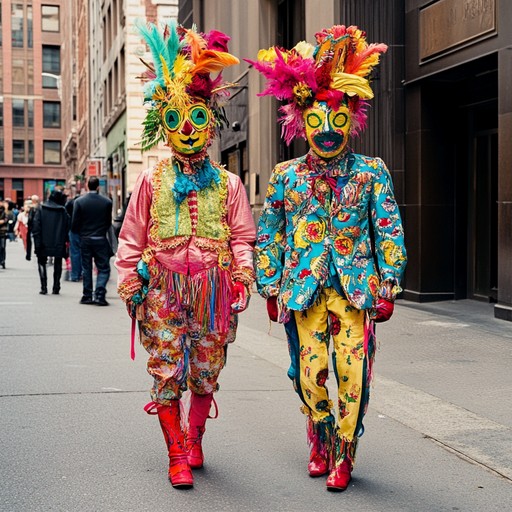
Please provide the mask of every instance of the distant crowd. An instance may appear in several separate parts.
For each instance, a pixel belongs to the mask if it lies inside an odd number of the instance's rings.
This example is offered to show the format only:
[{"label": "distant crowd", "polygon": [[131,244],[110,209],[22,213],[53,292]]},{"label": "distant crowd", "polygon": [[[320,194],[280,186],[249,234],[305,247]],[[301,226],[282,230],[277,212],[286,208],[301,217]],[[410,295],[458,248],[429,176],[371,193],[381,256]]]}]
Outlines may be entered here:
[{"label": "distant crowd", "polygon": [[[65,263],[66,279],[75,282],[82,282],[83,294],[80,303],[107,306],[106,293],[106,286],[110,276],[110,259],[115,253],[118,232],[112,224],[112,201],[100,193],[99,179],[93,176],[88,179],[86,193],[72,196],[65,188],[57,186],[53,189],[46,200],[41,202],[38,195],[33,195],[25,200],[20,208],[11,200],[0,201],[0,268],[6,269],[7,248],[8,242],[17,242],[20,238],[24,246],[26,260],[30,261],[36,255],[40,282],[40,294],[44,295],[48,294],[48,286],[47,265],[53,265],[53,279],[50,293],[56,295],[60,293],[63,263]],[[96,266],[96,283],[93,282],[93,270]]]}]

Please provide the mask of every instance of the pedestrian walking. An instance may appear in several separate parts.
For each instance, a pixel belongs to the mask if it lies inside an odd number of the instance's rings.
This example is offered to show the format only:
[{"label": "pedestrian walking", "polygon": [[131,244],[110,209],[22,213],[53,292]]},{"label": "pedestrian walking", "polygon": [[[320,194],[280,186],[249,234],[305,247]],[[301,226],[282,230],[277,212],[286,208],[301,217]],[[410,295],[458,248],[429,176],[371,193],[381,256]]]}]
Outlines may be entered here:
[{"label": "pedestrian walking", "polygon": [[[80,304],[95,304],[101,306],[110,305],[106,299],[107,285],[110,275],[110,263],[111,251],[106,236],[112,222],[112,201],[99,193],[99,179],[95,176],[90,176],[87,183],[88,192],[74,201],[71,231],[79,236],[81,244],[83,284],[83,293]],[[96,283],[94,288],[93,275],[93,262],[97,269]]]},{"label": "pedestrian walking", "polygon": [[42,204],[35,212],[32,228],[35,252],[37,259],[41,288],[39,293],[45,295],[48,293],[47,284],[47,259],[53,257],[53,281],[52,294],[59,295],[61,286],[60,281],[62,273],[62,260],[67,257],[67,250],[68,234],[70,223],[69,217],[64,207],[66,201],[66,197],[60,189],[56,188],[50,194],[49,199]]},{"label": "pedestrian walking", "polygon": [[27,249],[28,231],[28,225],[29,213],[32,203],[30,199],[25,200],[22,208],[17,217],[17,220],[15,226],[15,235],[22,239],[24,247],[26,253]]},{"label": "pedestrian walking", "polygon": [[[71,271],[70,280],[74,282],[79,282],[82,278],[82,266],[81,243],[80,235],[73,232],[70,228],[69,235],[69,250],[71,265]],[[69,200],[68,200],[65,206],[68,215],[72,218],[75,199],[81,196],[77,195]]]},{"label": "pedestrian walking", "polygon": [[27,232],[27,239],[26,260],[30,262],[31,258],[33,241],[32,230],[34,217],[36,212],[40,205],[40,200],[38,195],[32,195],[30,199],[32,204],[28,213]]},{"label": "pedestrian walking", "polygon": [[[152,51],[153,63],[145,74],[144,98],[149,107],[144,124],[143,149],[148,149],[163,140],[171,149],[171,156],[140,174],[130,199],[120,233],[116,264],[119,278],[118,291],[132,317],[138,319],[141,342],[149,354],[147,369],[154,380],[151,396],[153,401],[146,406],[146,412],[158,414],[169,455],[169,479],[174,487],[193,487],[192,469],[203,467],[202,439],[215,392],[218,388],[217,380],[226,360],[227,344],[235,339],[237,315],[247,307],[250,288],[254,280],[252,257],[255,229],[247,196],[240,178],[209,159],[207,150],[222,119],[218,101],[226,86],[220,78],[212,79],[209,73],[240,62],[227,49],[228,37],[217,30],[205,35],[172,24],[166,25],[162,35],[153,24],[140,26],[141,32]],[[188,389],[191,393],[189,415],[181,412],[182,393]]]},{"label": "pedestrian walking", "polygon": [[6,266],[6,244],[8,229],[8,224],[9,220],[7,215],[5,202],[0,202],[0,265],[4,270]]},{"label": "pedestrian walking", "polygon": [[17,241],[17,239],[14,230],[17,218],[18,212],[17,206],[14,202],[10,201],[6,201],[6,212],[8,219],[8,224],[7,237],[11,243]]},{"label": "pedestrian walking", "polygon": [[[289,143],[296,137],[306,137],[310,149],[306,155],[277,165],[272,174],[258,228],[255,261],[258,292],[266,299],[270,319],[284,323],[292,365],[288,373],[303,404],[301,411],[307,416],[307,437],[311,450],[308,470],[312,478],[327,474],[327,490],[344,491],[350,482],[359,437],[363,434],[363,418],[367,408],[375,349],[374,323],[390,319],[406,261],[402,224],[389,172],[381,159],[353,153],[348,146],[349,136],[359,133],[366,124],[366,101],[373,97],[368,75],[379,62],[379,55],[388,48],[383,44],[367,45],[364,32],[354,26],[334,26],[316,34],[316,47],[302,41],[290,51],[276,47],[259,51],[257,62],[251,62],[267,79],[267,89],[263,92],[285,102],[281,108],[284,140]],[[328,353],[332,340],[332,359],[338,387],[335,403],[330,399],[326,385],[328,374]]]}]

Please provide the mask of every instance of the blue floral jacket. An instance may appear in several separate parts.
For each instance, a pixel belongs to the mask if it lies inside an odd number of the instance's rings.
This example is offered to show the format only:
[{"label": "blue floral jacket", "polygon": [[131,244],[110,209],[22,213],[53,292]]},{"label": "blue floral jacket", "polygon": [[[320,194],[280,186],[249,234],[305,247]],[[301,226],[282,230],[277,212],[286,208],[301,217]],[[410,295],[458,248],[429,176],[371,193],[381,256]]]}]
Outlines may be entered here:
[{"label": "blue floral jacket", "polygon": [[[373,307],[378,296],[393,300],[401,290],[399,285],[406,263],[403,230],[398,206],[395,200],[390,174],[382,160],[352,153],[345,154],[331,161],[325,161],[311,151],[306,155],[277,165],[271,177],[258,227],[255,255],[256,276],[258,291],[263,297],[277,296],[282,311],[307,309],[313,302],[320,287],[338,283],[351,304],[360,310]],[[370,219],[374,236],[375,256],[370,237]]]}]

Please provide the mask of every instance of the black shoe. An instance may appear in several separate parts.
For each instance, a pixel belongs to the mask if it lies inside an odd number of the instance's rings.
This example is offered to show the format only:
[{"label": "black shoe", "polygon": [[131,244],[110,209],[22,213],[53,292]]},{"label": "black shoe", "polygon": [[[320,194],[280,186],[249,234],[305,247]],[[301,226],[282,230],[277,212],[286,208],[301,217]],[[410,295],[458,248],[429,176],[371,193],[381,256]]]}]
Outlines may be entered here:
[{"label": "black shoe", "polygon": [[95,299],[94,303],[99,306],[107,306],[109,305],[108,301],[105,298]]},{"label": "black shoe", "polygon": [[47,289],[41,289],[39,293],[39,294],[46,295],[47,293]]},{"label": "black shoe", "polygon": [[59,294],[60,290],[56,289],[53,289],[52,294],[57,295]]},{"label": "black shoe", "polygon": [[81,301],[80,299],[80,304],[84,304],[91,305],[95,303],[91,297],[82,296]]}]

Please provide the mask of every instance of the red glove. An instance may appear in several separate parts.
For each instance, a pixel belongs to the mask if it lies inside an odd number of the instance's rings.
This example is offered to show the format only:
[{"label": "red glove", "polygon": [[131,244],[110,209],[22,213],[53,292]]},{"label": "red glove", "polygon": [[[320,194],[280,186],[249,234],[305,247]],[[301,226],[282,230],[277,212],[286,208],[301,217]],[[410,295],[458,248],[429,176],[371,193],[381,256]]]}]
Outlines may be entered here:
[{"label": "red glove", "polygon": [[266,303],[267,307],[267,312],[269,317],[271,321],[277,322],[278,320],[278,313],[277,296],[272,296],[268,298]]},{"label": "red glove", "polygon": [[373,320],[378,323],[380,322],[384,322],[390,319],[393,313],[394,309],[394,303],[388,300],[383,298],[379,298],[376,305],[375,309],[375,313],[373,317]]},{"label": "red glove", "polygon": [[248,305],[249,295],[246,287],[243,283],[239,282],[234,282],[233,287],[233,297],[234,301],[231,305],[231,308],[237,313],[244,311]]}]

